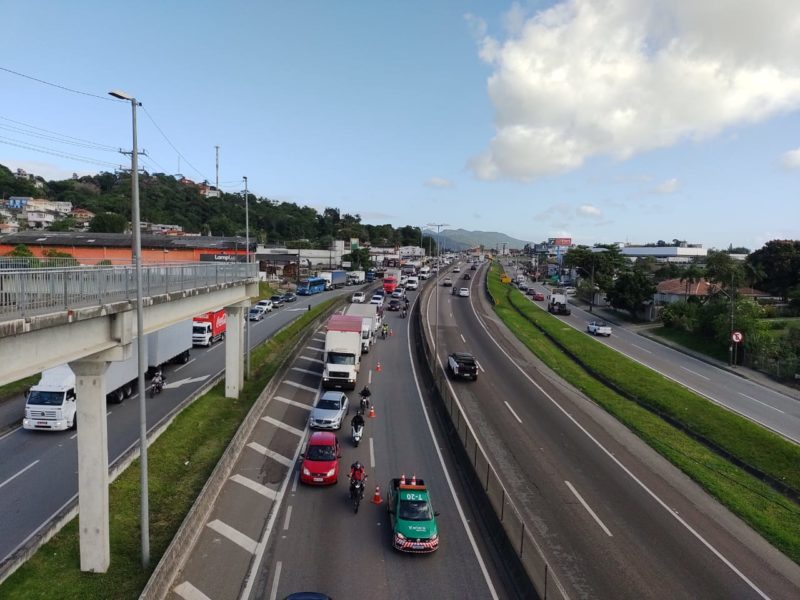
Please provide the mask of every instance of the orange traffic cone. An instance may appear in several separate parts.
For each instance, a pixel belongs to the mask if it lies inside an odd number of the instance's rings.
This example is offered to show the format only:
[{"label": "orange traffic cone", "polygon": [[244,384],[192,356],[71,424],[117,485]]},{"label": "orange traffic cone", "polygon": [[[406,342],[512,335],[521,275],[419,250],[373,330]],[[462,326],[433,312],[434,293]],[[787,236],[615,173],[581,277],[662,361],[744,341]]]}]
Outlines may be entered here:
[{"label": "orange traffic cone", "polygon": [[402,474],[400,480],[400,485],[405,485],[406,483],[406,478],[404,474]]},{"label": "orange traffic cone", "polygon": [[375,418],[376,416],[374,407],[374,403],[370,405],[370,410],[368,416],[370,418]]},{"label": "orange traffic cone", "polygon": [[414,475],[413,473],[410,483],[410,485],[415,485],[417,484],[416,479],[415,473]]},{"label": "orange traffic cone", "polygon": [[376,372],[381,372],[382,368],[381,369],[381,364],[378,360],[376,367]]},{"label": "orange traffic cone", "polygon": [[373,498],[371,501],[374,504],[378,505],[382,503],[382,499],[379,486],[376,486]]}]

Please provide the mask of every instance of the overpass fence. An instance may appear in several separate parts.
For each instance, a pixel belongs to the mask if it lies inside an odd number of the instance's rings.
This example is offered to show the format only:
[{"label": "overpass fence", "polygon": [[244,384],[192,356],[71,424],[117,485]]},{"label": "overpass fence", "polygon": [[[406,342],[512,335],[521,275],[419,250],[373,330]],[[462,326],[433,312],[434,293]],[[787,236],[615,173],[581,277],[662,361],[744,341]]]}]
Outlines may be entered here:
[{"label": "overpass fence", "polygon": [[[421,306],[415,306],[418,325],[421,331],[419,336],[426,363],[430,366],[434,384],[446,412],[469,460],[475,479],[480,482],[489,502],[522,566],[539,596],[546,600],[568,600],[569,596],[551,568],[541,547],[537,542],[532,531],[491,463],[476,434],[462,406],[451,390],[446,371],[438,361],[433,342],[429,337],[421,317]],[[435,286],[439,282],[434,278]]]},{"label": "overpass fence", "polygon": [[[136,301],[136,270],[133,264],[59,267],[7,268],[7,262],[0,265],[0,319],[24,318],[35,315],[123,301]],[[258,278],[258,263],[249,263],[183,262],[179,263],[163,263],[142,265],[142,290],[145,297],[243,281]]]}]

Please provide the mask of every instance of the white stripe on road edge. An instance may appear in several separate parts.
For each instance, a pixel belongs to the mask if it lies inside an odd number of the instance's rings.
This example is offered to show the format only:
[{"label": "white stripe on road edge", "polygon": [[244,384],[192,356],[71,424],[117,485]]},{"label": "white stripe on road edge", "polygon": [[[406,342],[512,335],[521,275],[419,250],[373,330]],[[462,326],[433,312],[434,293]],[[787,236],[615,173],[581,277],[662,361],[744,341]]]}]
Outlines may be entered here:
[{"label": "white stripe on road edge", "polygon": [[274,396],[273,399],[296,407],[301,408],[308,410],[311,410],[313,407],[284,397],[278,396]]},{"label": "white stripe on road edge", "polygon": [[186,363],[174,369],[175,373],[176,372],[182,369],[192,363],[195,362],[196,359],[193,358]]},{"label": "white stripe on road edge", "polygon": [[310,357],[308,356],[302,355],[298,357],[298,358],[302,359],[321,364],[324,362],[320,359]]},{"label": "white stripe on road edge", "polygon": [[185,600],[212,600],[187,581],[185,581],[173,589],[174,592]]},{"label": "white stripe on road edge", "polygon": [[[284,380],[282,383],[295,387],[299,389],[316,393],[318,390],[318,388],[311,387],[288,380]],[[321,375],[319,372],[317,375]]]},{"label": "white stripe on road edge", "polygon": [[373,442],[373,438],[371,437],[369,438],[370,456],[370,465],[373,470],[375,467],[374,447]]},{"label": "white stripe on road edge", "polygon": [[296,493],[297,488],[299,479],[300,473],[299,469],[295,471],[295,475],[292,486],[291,491],[293,494]]},{"label": "white stripe on road edge", "polygon": [[680,367],[680,368],[694,375],[702,378],[706,380],[710,381],[710,378],[694,371],[683,366]]},{"label": "white stripe on road edge", "polygon": [[649,354],[652,354],[652,351],[651,351],[636,344],[630,344],[634,347],[639,349],[640,350]]},{"label": "white stripe on road edge", "polygon": [[248,488],[272,500],[276,499],[276,493],[274,490],[238,474],[236,474],[229,478],[235,482]]},{"label": "white stripe on road edge", "polygon": [[76,433],[69,437],[70,441],[71,440],[76,438],[78,434]]},{"label": "white stripe on road edge", "polygon": [[613,537],[612,534],[596,514],[572,485],[570,482],[565,480],[565,483],[580,502],[598,524],[609,537]]},{"label": "white stripe on road edge", "polygon": [[0,484],[0,488],[4,487],[7,484],[34,466],[39,462],[39,458],[33,462],[19,471],[15,474]]},{"label": "white stripe on road edge", "polygon": [[785,412],[784,411],[774,407],[759,400],[741,392],[738,393],[748,399],[749,399],[765,406],[780,413],[785,414]]},{"label": "white stripe on road edge", "polygon": [[303,373],[305,373],[318,376],[322,374],[318,371],[315,371],[298,367],[292,367],[291,370]]},{"label": "white stripe on road edge", "polygon": [[480,371],[485,373],[485,371],[484,369],[478,361],[476,359],[476,364],[480,370]]},{"label": "white stripe on road edge", "polygon": [[463,334],[460,334],[460,336],[463,342],[466,344],[466,340]]},{"label": "white stripe on road edge", "polygon": [[246,446],[257,452],[274,460],[287,467],[291,467],[294,463],[290,459],[261,445],[256,442],[250,442]]},{"label": "white stripe on road edge", "polygon": [[274,425],[280,428],[295,434],[299,437],[303,437],[305,435],[304,431],[291,426],[284,423],[283,422],[268,416],[263,416],[261,420]]},{"label": "white stripe on road edge", "polygon": [[517,414],[513,409],[508,402],[509,401],[504,401],[504,402],[508,409],[511,413],[517,420],[521,425],[522,421]]},{"label": "white stripe on road edge", "polygon": [[[762,591],[743,573],[684,519],[671,508],[654,492],[629,469],[609,450],[584,427],[563,407],[538,384],[501,346],[489,332],[483,321],[478,315],[473,305],[471,305],[475,317],[490,339],[511,364],[584,434],[646,493],[674,518],[704,546],[760,596],[766,600],[771,599]],[[622,352],[622,354],[645,366],[642,362]],[[666,377],[680,383],[676,380],[662,373]]]},{"label": "white stripe on road edge", "polygon": [[283,527],[284,532],[285,531],[289,529],[290,520],[292,512],[292,505],[288,505]]},{"label": "white stripe on road edge", "polygon": [[207,526],[218,533],[252,554],[255,553],[257,542],[234,528],[218,520],[215,520],[208,523]]},{"label": "white stripe on road edge", "polygon": [[276,600],[281,571],[282,567],[282,561],[277,561],[275,570],[275,574],[270,594],[270,600]]}]

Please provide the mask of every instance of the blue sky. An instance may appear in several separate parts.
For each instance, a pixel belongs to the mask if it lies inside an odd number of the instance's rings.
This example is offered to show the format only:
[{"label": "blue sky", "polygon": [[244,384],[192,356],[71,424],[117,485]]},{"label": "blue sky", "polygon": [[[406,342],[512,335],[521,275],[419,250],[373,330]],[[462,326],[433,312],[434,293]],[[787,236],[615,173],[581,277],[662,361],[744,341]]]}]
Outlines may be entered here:
[{"label": "blue sky", "polygon": [[[152,172],[182,173],[195,181],[214,180],[214,145],[220,145],[220,187],[239,191],[243,174],[257,195],[361,215],[363,222],[420,225],[434,221],[469,230],[500,231],[530,242],[563,235],[583,244],[683,239],[709,247],[745,246],[754,249],[775,238],[800,239],[800,17],[794,0],[759,3],[723,0],[573,0],[566,2],[423,1],[159,2],[118,3],[87,1],[76,3],[3,0],[0,11],[5,33],[0,67],[102,97],[113,88],[134,94],[148,111],[139,113],[139,144],[149,153],[142,165]],[[128,159],[106,148],[130,148],[129,105],[67,92],[0,70],[0,163],[53,178],[113,169]],[[33,134],[55,132],[94,143],[86,149]],[[102,165],[45,153],[78,155]],[[179,152],[160,136],[149,114]]]}]

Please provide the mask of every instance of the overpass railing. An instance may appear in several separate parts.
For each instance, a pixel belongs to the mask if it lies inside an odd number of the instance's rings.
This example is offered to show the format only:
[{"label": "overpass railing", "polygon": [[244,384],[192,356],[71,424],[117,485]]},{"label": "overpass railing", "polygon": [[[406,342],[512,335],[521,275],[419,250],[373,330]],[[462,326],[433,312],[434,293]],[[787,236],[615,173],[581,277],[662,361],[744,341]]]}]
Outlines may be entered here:
[{"label": "overpass railing", "polygon": [[[89,266],[65,268],[44,268],[0,270],[0,319],[16,318],[128,300],[136,300],[136,271],[132,264],[121,266]],[[258,263],[230,263],[202,262],[198,263],[171,263],[142,265],[143,296],[150,296],[258,278]]]}]

